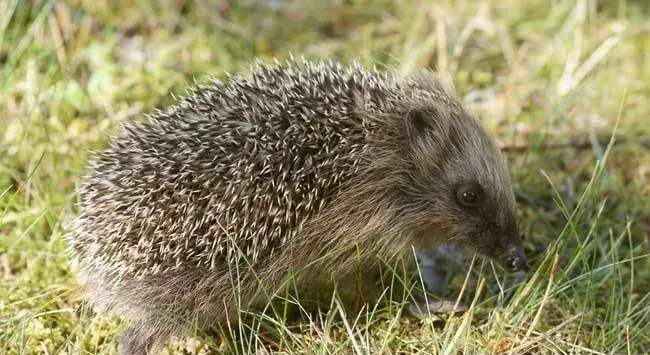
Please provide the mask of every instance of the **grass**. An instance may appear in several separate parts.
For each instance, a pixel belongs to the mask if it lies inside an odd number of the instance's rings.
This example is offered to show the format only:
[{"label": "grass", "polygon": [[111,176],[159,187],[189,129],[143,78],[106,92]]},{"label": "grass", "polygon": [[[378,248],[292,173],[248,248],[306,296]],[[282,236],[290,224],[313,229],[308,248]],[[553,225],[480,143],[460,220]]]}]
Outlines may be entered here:
[{"label": "grass", "polygon": [[[139,118],[150,109],[173,102],[189,83],[245,69],[254,57],[287,57],[289,53],[357,60],[377,67],[392,66],[404,72],[424,66],[450,74],[467,104],[505,147],[520,202],[519,217],[533,268],[505,307],[492,307],[502,272],[479,260],[475,266],[483,271],[465,291],[471,309],[461,315],[418,321],[401,316],[403,309],[375,312],[357,322],[324,321],[324,327],[312,322],[290,332],[285,325],[277,325],[284,353],[429,353],[452,354],[497,353],[643,354],[650,352],[650,68],[650,6],[643,0],[510,1],[330,1],[308,6],[289,1],[162,1],[133,0],[124,2],[0,0],[0,354],[115,353],[114,337],[122,325],[115,317],[97,315],[84,307],[65,253],[64,224],[75,214],[75,189],[90,149],[102,147],[122,121]],[[242,350],[261,349],[263,333],[255,331]],[[206,348],[195,341],[174,344],[169,350]]]}]

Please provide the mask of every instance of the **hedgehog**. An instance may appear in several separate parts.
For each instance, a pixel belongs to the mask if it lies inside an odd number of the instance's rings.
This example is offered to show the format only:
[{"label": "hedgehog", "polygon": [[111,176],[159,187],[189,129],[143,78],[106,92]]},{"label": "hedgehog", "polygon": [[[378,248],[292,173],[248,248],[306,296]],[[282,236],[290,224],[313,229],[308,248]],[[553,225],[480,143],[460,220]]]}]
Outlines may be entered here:
[{"label": "hedgehog", "polygon": [[153,110],[144,121],[127,122],[104,150],[94,152],[86,175],[78,187],[79,213],[68,233],[69,251],[90,304],[101,312],[114,312],[130,324],[118,339],[119,354],[155,354],[174,336],[187,336],[192,323],[206,330],[236,325],[239,311],[260,311],[288,284],[306,300],[338,287],[344,295],[345,286],[364,279],[360,304],[358,288],[346,294],[360,305],[372,302],[383,291],[376,281],[377,264],[420,250],[431,249],[444,243],[464,247],[514,270],[526,263],[516,223],[516,204],[506,162],[497,145],[478,120],[464,109],[451,84],[425,69],[404,76],[365,67],[355,62],[346,64],[330,60],[289,60],[283,63],[255,61],[247,75],[238,74],[196,85],[170,108]]}]

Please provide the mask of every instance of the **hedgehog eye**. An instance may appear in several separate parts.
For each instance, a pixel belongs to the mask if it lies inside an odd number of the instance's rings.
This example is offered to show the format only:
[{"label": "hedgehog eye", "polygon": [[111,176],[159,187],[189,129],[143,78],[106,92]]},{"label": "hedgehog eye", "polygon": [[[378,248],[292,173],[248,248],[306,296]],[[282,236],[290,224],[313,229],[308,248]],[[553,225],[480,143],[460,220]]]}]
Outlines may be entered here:
[{"label": "hedgehog eye", "polygon": [[477,205],[480,201],[482,196],[482,189],[480,185],[475,183],[461,185],[456,191],[456,198],[458,203],[463,206],[468,207],[473,207]]}]

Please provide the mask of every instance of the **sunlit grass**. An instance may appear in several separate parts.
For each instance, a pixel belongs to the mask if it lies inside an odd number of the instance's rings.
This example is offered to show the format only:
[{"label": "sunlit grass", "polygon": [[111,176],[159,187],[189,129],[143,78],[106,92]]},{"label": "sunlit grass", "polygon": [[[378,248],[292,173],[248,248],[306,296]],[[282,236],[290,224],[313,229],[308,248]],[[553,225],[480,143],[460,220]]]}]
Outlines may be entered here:
[{"label": "sunlit grass", "polygon": [[[150,109],[172,103],[190,84],[245,69],[257,57],[286,57],[290,54],[355,60],[382,68],[388,65],[404,72],[421,67],[431,67],[451,76],[468,107],[478,115],[504,146],[526,146],[506,153],[520,201],[519,218],[532,268],[519,285],[511,285],[501,270],[478,258],[463,289],[464,274],[455,275],[451,298],[457,297],[470,307],[464,313],[421,321],[405,316],[406,311],[399,303],[342,320],[343,309],[334,300],[330,312],[296,325],[283,323],[280,313],[241,333],[241,342],[229,350],[246,353],[271,349],[292,353],[436,353],[443,354],[504,353],[549,353],[640,354],[650,352],[650,183],[650,66],[650,9],[644,1],[511,1],[403,2],[394,0],[339,2],[321,2],[311,7],[294,1],[232,2],[146,1],[104,2],[81,0],[64,2],[0,0],[0,354],[115,353],[115,336],[124,325],[112,316],[97,315],[83,305],[65,254],[64,225],[76,213],[74,189],[84,171],[88,150],[104,146],[109,135],[125,120],[139,119]],[[226,351],[228,345],[197,330],[196,341],[175,342],[168,351],[180,349]],[[548,149],[549,145],[567,143],[569,147]],[[614,144],[608,145],[617,122]]]}]

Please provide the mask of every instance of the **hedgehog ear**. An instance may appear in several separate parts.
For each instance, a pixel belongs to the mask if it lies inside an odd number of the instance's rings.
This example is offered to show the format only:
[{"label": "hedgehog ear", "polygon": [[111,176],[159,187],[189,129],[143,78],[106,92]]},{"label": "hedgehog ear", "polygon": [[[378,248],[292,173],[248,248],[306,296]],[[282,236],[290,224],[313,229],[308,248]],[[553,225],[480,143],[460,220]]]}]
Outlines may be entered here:
[{"label": "hedgehog ear", "polygon": [[406,120],[407,136],[413,141],[418,141],[424,138],[438,135],[443,128],[441,125],[442,121],[439,114],[434,110],[427,108],[417,108],[408,112]]}]

